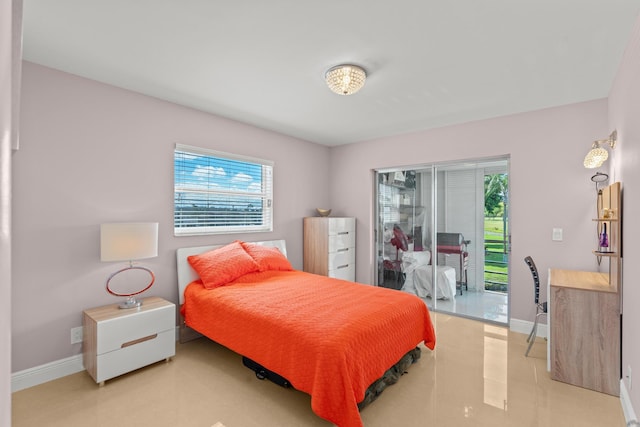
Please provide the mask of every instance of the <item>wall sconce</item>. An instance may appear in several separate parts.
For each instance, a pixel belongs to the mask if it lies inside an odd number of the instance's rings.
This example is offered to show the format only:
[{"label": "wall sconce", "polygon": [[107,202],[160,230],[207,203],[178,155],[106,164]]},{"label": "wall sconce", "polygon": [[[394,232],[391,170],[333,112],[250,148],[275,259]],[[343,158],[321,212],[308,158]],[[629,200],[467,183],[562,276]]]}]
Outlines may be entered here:
[{"label": "wall sconce", "polygon": [[591,149],[587,154],[584,159],[583,163],[585,168],[597,168],[601,166],[607,160],[609,155],[607,150],[601,146],[608,144],[612,150],[615,146],[617,141],[617,132],[618,131],[614,130],[607,139],[597,140],[593,142]]},{"label": "wall sconce", "polygon": [[[129,265],[110,275],[106,283],[106,290],[112,295],[128,298],[118,306],[124,309],[141,307],[142,303],[135,296],[149,289],[155,281],[155,277],[152,271],[147,268],[133,265],[133,260],[156,257],[158,253],[158,223],[109,223],[101,225],[101,261],[105,262],[116,261],[128,261]],[[150,275],[150,282],[142,289],[126,293],[114,291],[111,286],[111,281],[116,275],[129,270],[144,270]]]}]

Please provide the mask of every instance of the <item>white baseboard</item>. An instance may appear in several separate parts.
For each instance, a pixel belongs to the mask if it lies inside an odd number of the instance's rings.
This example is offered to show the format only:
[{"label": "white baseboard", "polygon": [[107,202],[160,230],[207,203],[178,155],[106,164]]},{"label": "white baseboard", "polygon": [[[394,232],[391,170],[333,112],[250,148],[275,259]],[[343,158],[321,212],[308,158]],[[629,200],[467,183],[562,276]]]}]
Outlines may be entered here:
[{"label": "white baseboard", "polygon": [[[80,354],[63,359],[13,373],[11,381],[12,392],[14,392],[38,385],[50,381],[83,371],[85,369],[83,365],[82,354]],[[528,335],[533,327],[533,322],[511,318],[510,323],[510,330]],[[538,324],[538,337],[547,337],[547,324]],[[177,330],[176,337],[180,336]],[[633,419],[636,417],[632,411]]]},{"label": "white baseboard", "polygon": [[[14,392],[38,385],[50,381],[85,370],[83,363],[83,355],[79,354],[63,359],[13,373],[11,380],[11,390]],[[176,326],[176,340],[179,336],[179,330]]]},{"label": "white baseboard", "polygon": [[[69,375],[80,372],[84,370],[82,354],[21,371],[12,374],[12,392],[15,392]],[[625,382],[622,378],[620,381],[620,400],[627,425],[639,425],[637,418],[631,402]],[[511,319],[510,324],[510,330],[517,332],[528,334],[533,326],[533,322],[526,321],[515,319]],[[542,336],[546,337],[547,329],[547,325],[539,324],[538,336]],[[631,424],[634,422],[638,424]]]},{"label": "white baseboard", "polygon": [[[511,331],[522,333],[528,335],[531,331],[533,327],[533,322],[524,320],[516,319],[512,318],[509,323],[509,327]],[[546,338],[548,337],[548,331],[547,324],[539,323],[538,326],[537,337]]]},{"label": "white baseboard", "polygon": [[[83,371],[85,369],[83,365],[82,354],[80,354],[63,359],[17,372],[12,374],[12,392],[18,391],[50,381]],[[528,335],[533,327],[533,322],[511,318],[510,323],[510,330]],[[547,324],[539,324],[537,337],[547,337]]]},{"label": "white baseboard", "polygon": [[625,418],[626,425],[629,426],[640,425],[638,421],[632,405],[624,379],[620,379],[620,400],[623,411]]},{"label": "white baseboard", "polygon": [[11,388],[13,392],[21,390],[72,374],[83,371],[84,370],[82,353],[80,354],[63,359],[17,372],[12,374]]}]

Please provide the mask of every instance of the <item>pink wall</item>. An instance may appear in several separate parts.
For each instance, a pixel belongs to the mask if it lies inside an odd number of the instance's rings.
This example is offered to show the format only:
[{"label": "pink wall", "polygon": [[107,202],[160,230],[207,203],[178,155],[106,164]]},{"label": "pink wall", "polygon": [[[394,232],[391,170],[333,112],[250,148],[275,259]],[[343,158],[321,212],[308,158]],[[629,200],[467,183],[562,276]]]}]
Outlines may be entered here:
[{"label": "pink wall", "polygon": [[[331,152],[331,179],[332,206],[357,217],[357,281],[373,283],[372,256],[372,170],[381,167],[407,166],[449,161],[510,155],[510,181],[512,249],[511,270],[511,318],[532,321],[534,314],[532,279],[523,259],[528,255],[533,256],[546,284],[548,268],[597,269],[597,263],[591,252],[594,246],[592,230],[596,196],[594,184],[589,180],[593,172],[583,168],[582,161],[593,140],[606,137],[610,133],[607,121],[607,103],[605,99],[459,125],[334,148]],[[558,243],[551,240],[553,227],[564,228],[564,240]]]},{"label": "pink wall", "polygon": [[[638,337],[638,324],[640,324],[640,312],[634,302],[640,301],[640,289],[637,284],[640,273],[640,265],[637,261],[640,257],[640,248],[637,242],[640,232],[640,225],[637,220],[640,209],[640,37],[640,17],[636,23],[620,67],[609,96],[609,112],[610,128],[618,131],[619,142],[616,148],[615,166],[619,171],[619,178],[623,184],[623,212],[625,219],[623,227],[624,256],[623,261],[623,279],[624,283],[623,298],[623,326],[622,373],[624,377],[627,373],[627,368],[631,366],[632,372],[640,372],[640,341]],[[640,387],[635,379],[636,387],[628,390],[636,413],[640,408]],[[629,389],[629,383],[627,379],[624,384]]]},{"label": "pink wall", "polygon": [[[329,148],[264,130],[25,62],[23,68],[21,148],[14,156],[13,225],[13,372],[65,358],[81,352],[81,345],[70,345],[70,328],[81,325],[82,309],[115,302],[104,290],[105,279],[119,266],[112,263],[101,263],[99,259],[99,223],[116,221],[156,221],[160,223],[159,256],[143,263],[156,272],[156,283],[149,293],[177,302],[175,248],[228,242],[236,238],[249,240],[286,239],[290,258],[295,267],[302,268],[302,217],[315,214],[314,207],[329,205],[328,185],[325,179],[329,164]],[[274,229],[272,233],[199,237],[174,237],[172,228],[173,190],[173,150],[175,142],[274,160]]]}]

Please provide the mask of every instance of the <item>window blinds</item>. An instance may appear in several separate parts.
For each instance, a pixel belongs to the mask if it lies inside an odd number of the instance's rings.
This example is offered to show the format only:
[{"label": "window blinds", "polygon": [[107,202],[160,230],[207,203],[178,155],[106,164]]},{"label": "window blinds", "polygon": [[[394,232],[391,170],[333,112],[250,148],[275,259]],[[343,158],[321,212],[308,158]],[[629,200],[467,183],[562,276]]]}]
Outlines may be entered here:
[{"label": "window blinds", "polygon": [[272,193],[273,169],[273,162],[269,161],[199,148],[180,144],[176,144],[174,155],[174,235],[210,234],[217,233],[241,233],[263,231],[272,231],[273,215]]}]

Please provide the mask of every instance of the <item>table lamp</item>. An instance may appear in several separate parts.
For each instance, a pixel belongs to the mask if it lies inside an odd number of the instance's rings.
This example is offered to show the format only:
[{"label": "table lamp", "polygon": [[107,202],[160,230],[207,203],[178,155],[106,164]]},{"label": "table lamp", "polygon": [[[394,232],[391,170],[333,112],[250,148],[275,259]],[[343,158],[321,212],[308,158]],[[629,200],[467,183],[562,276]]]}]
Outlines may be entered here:
[{"label": "table lamp", "polygon": [[[155,281],[155,277],[152,271],[147,268],[133,265],[134,260],[156,257],[158,252],[158,222],[154,223],[109,223],[101,224],[101,261],[105,262],[118,261],[128,261],[129,265],[111,274],[107,280],[106,285],[107,291],[114,296],[127,297],[125,301],[119,305],[120,308],[127,309],[140,307],[143,303],[136,296],[149,289]],[[111,281],[116,275],[129,270],[143,270],[150,274],[152,280],[143,288],[135,292],[121,293],[114,291],[111,287]]]}]

